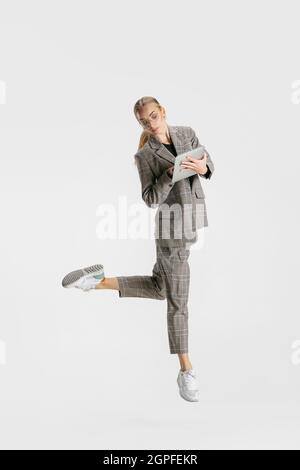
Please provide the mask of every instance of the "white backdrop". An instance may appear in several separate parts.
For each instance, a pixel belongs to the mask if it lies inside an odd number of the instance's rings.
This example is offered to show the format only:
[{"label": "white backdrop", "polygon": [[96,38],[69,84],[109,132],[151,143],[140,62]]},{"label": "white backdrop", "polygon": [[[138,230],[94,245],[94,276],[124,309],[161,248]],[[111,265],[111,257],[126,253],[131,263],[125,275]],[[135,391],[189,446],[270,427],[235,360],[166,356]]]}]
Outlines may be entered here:
[{"label": "white backdrop", "polygon": [[[188,449],[299,448],[300,325],[298,292],[299,250],[299,124],[300,118],[299,3],[295,1],[195,1],[109,1],[1,1],[0,44],[1,265],[0,369],[1,401],[0,448]],[[191,278],[189,304],[190,358],[200,383],[200,403],[188,403],[179,396],[176,380],[179,367],[177,355],[170,355],[167,337],[166,301],[135,298],[120,298],[115,290],[85,292],[75,289],[62,289],[61,278],[71,270],[97,263],[104,264],[105,276],[151,274],[155,258],[155,239],[134,240],[130,236],[102,239],[97,231],[99,221],[98,208],[109,203],[117,210],[121,197],[130,205],[142,202],[138,173],[133,161],[141,131],[133,113],[134,102],[143,95],[155,96],[166,109],[168,124],[191,126],[210,153],[216,169],[211,180],[201,180],[206,196],[209,226],[201,232],[201,246],[190,251]],[[128,216],[120,209],[117,220]]]}]

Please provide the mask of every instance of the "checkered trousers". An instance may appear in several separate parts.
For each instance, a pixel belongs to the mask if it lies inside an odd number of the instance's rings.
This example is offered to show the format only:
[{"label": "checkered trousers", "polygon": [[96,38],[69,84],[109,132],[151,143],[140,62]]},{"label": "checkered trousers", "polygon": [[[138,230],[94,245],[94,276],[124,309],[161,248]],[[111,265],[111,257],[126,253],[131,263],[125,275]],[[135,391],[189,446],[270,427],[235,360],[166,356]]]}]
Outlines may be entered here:
[{"label": "checkered trousers", "polygon": [[148,298],[160,300],[167,300],[167,325],[169,345],[170,354],[188,353],[188,300],[190,280],[190,271],[188,261],[190,252],[189,248],[177,247],[169,247],[161,246],[156,242],[156,261],[152,270],[152,276],[117,276],[119,287],[119,297],[135,297]]}]

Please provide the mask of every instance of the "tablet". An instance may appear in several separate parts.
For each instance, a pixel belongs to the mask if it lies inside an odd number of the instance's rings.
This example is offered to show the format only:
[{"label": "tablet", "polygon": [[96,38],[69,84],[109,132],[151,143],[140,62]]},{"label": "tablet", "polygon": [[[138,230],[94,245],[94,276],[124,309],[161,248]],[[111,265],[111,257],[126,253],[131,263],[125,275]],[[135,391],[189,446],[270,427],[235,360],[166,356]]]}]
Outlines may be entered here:
[{"label": "tablet", "polygon": [[187,160],[188,162],[187,157],[189,156],[196,159],[201,159],[204,157],[205,151],[205,146],[201,145],[195,149],[185,152],[176,156],[174,163],[174,168],[173,172],[172,183],[174,183],[180,180],[196,174],[197,173],[193,170],[181,167],[180,164],[183,160]]}]

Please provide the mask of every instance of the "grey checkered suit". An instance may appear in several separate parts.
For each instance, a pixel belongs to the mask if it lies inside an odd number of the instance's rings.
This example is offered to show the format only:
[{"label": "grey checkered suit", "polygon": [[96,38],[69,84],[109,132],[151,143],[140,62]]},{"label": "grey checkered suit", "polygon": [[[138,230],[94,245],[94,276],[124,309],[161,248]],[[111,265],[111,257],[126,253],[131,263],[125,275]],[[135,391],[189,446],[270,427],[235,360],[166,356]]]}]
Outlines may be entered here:
[{"label": "grey checkered suit", "polygon": [[[168,168],[173,166],[176,157],[151,134],[148,141],[135,155],[141,183],[141,195],[147,206],[151,208],[158,208],[155,218],[155,237],[160,246],[186,247],[186,243],[191,244],[197,242],[197,230],[208,225],[207,213],[205,201],[205,195],[200,180],[204,175],[196,174],[172,184],[172,179],[167,172]],[[170,135],[178,155],[189,150],[199,147],[200,143],[193,129],[187,126],[168,126]],[[213,163],[207,151],[208,176],[205,178],[210,178],[214,170]]]},{"label": "grey checkered suit", "polygon": [[[197,242],[197,229],[208,225],[204,193],[201,185],[199,176],[210,178],[214,170],[214,166],[209,154],[207,152],[207,160],[208,172],[204,175],[195,175],[172,184],[172,179],[167,173],[167,169],[174,164],[175,156],[169,152],[167,148],[151,135],[147,143],[135,155],[141,183],[142,198],[149,207],[157,209],[155,231],[156,259],[151,276],[118,276],[119,288],[119,297],[141,297],[162,300],[167,299],[167,322],[170,354],[188,353],[188,299],[190,279],[190,273],[188,261],[191,244]],[[193,129],[186,126],[168,126],[171,138],[178,154],[198,147],[200,143]]]}]

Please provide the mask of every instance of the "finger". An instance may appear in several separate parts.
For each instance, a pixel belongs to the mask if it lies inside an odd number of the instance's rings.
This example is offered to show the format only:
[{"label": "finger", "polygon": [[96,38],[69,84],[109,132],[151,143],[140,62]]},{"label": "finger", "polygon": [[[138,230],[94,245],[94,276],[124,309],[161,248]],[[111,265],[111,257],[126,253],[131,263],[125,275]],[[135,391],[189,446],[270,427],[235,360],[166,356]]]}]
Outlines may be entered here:
[{"label": "finger", "polygon": [[189,168],[193,169],[194,168],[194,164],[186,164],[181,167],[183,168]]}]

